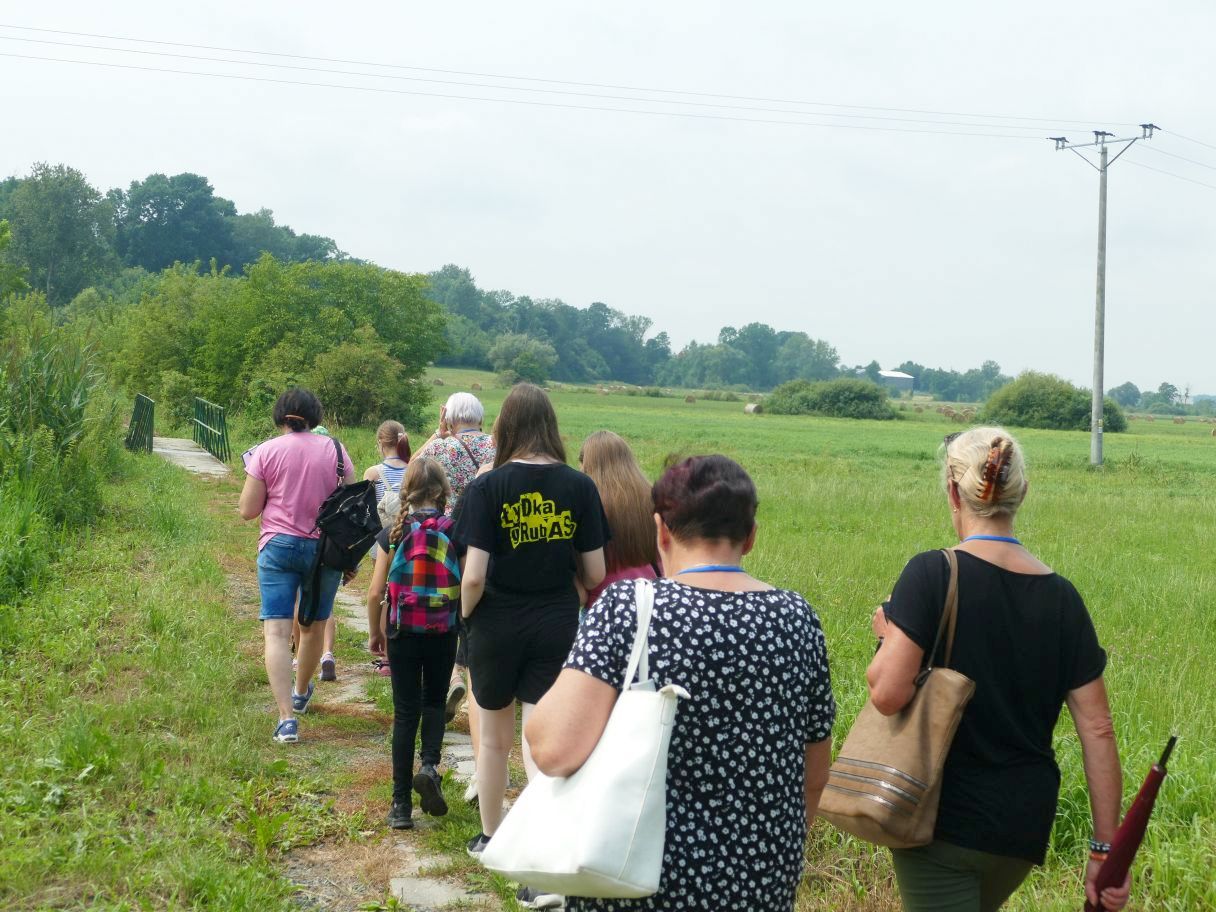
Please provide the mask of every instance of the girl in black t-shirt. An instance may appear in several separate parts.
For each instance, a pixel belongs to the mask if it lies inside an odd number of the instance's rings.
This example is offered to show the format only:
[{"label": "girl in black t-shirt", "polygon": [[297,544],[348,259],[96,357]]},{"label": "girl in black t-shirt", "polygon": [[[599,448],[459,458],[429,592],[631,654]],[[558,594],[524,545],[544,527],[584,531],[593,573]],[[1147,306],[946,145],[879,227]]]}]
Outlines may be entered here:
[{"label": "girl in black t-shirt", "polygon": [[[918,848],[893,850],[894,867],[905,910],[995,911],[1018,887],[1034,865],[1044,861],[1058,797],[1059,775],[1052,747],[1052,734],[1062,706],[1067,704],[1081,741],[1093,817],[1092,850],[1084,878],[1089,901],[1097,902],[1094,880],[1120,819],[1121,771],[1103,676],[1106,659],[1082,599],[1070,582],[1032,555],[1013,535],[1013,521],[1028,487],[1021,447],[1001,428],[980,428],[945,438],[945,487],[958,539],[958,612],[951,666],[977,683],[945,761],[933,843]],[[889,602],[875,611],[872,625],[881,645],[867,672],[871,701],[880,712],[894,715],[910,703],[925,650],[932,647],[946,597],[949,565],[939,551],[913,556],[899,578]],[[1102,891],[1102,908],[1116,912],[1128,901],[1129,883]]]},{"label": "girl in black t-shirt", "polygon": [[[604,548],[609,532],[598,492],[590,478],[566,465],[566,455],[550,400],[541,388],[519,383],[505,399],[492,434],[498,446],[493,471],[476,479],[464,493],[454,536],[467,551],[461,585],[462,610],[468,626],[469,665],[474,695],[481,709],[481,740],[477,774],[482,833],[468,845],[472,854],[479,854],[500,823],[507,776],[507,756],[514,742],[516,699],[523,704],[524,719],[558,676],[576,635],[580,600],[575,580],[587,590],[596,587],[605,576]],[[529,778],[536,774],[526,738],[522,750]]]}]

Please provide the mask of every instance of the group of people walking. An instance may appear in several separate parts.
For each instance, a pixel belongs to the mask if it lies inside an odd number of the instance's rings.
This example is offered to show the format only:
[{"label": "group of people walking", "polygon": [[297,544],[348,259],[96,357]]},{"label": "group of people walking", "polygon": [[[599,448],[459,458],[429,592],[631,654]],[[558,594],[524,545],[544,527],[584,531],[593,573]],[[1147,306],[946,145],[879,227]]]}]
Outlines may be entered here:
[{"label": "group of people walking", "polygon": [[[527,775],[571,776],[595,749],[615,704],[636,632],[635,578],[655,579],[647,660],[655,686],[678,685],[692,694],[677,716],[668,760],[666,837],[659,892],[642,899],[562,898],[520,885],[520,905],[581,910],[792,909],[802,870],[804,841],[827,783],[836,710],[821,619],[801,595],[752,577],[741,564],[758,540],[756,487],[742,466],[723,455],[696,456],[673,463],[652,486],[623,438],[606,430],[587,437],[572,469],[550,398],[538,387],[520,383],[509,392],[489,435],[480,401],[465,392],[449,397],[432,438],[411,455],[404,427],[381,427],[382,463],[366,473],[400,504],[379,538],[368,596],[369,648],[387,660],[394,696],[392,828],[411,827],[415,792],[423,813],[446,814],[439,756],[447,713],[467,697],[477,776],[465,798],[478,800],[482,829],[467,845],[475,858],[491,843],[502,820],[510,753],[516,742],[516,703],[523,709],[522,753]],[[1080,737],[1094,818],[1085,890],[1097,902],[1093,880],[1120,818],[1121,773],[1103,678],[1106,659],[1083,601],[1070,582],[1037,559],[1013,534],[1014,519],[1029,487],[1024,455],[1016,440],[1000,428],[979,428],[947,437],[942,446],[944,499],[958,537],[958,604],[952,666],[977,683],[947,757],[933,842],[892,852],[900,895],[906,910],[996,910],[1045,857],[1060,785],[1051,734],[1062,707],[1068,706]],[[317,623],[302,631],[294,687],[289,659],[292,609],[313,568],[316,511],[335,486],[340,461],[349,482],[354,470],[342,447],[307,433],[321,423],[321,406],[310,392],[296,388],[280,397],[273,414],[281,434],[252,451],[240,504],[242,517],[262,517],[258,564],[267,671],[280,715],[274,739],[293,742],[311,700],[322,643]],[[878,645],[866,674],[871,702],[883,714],[899,713],[915,697],[921,661],[932,652],[950,570],[939,550],[913,556],[870,623]],[[320,619],[329,617],[341,573],[318,575]],[[1129,884],[1102,893],[1103,908],[1116,911],[1127,902]],[[413,747],[421,726],[418,771]]]}]

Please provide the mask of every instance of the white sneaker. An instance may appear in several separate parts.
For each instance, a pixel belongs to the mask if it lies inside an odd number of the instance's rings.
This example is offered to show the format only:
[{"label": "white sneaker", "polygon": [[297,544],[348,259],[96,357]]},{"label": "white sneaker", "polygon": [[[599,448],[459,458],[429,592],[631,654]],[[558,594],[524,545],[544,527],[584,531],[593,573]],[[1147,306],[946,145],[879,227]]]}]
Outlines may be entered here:
[{"label": "white sneaker", "polygon": [[555,909],[564,907],[564,897],[558,894],[542,892],[528,886],[520,886],[516,895],[516,901],[521,907],[531,909]]},{"label": "white sneaker", "polygon": [[476,778],[472,778],[469,783],[464,794],[464,801],[471,803],[476,802],[478,798],[478,788]]}]

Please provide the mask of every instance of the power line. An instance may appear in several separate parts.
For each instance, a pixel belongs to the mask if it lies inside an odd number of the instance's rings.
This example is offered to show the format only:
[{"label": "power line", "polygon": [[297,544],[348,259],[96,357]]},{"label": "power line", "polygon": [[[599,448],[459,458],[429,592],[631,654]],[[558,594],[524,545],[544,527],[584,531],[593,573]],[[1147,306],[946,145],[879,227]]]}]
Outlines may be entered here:
[{"label": "power line", "polygon": [[1146,148],[1157,153],[1181,160],[1198,166],[1212,170],[1216,170],[1216,166],[1183,156],[1150,146],[1146,146]]},{"label": "power line", "polygon": [[1171,135],[1189,142],[1212,149],[1216,150],[1216,145],[1215,145],[1196,139],[1183,135],[1174,131],[1170,131],[1170,135]]},{"label": "power line", "polygon": [[[999,114],[977,113],[866,105],[858,105],[779,98],[713,93],[708,92],[589,82],[411,66],[384,62],[336,58],[148,39],[11,25],[0,23],[0,28],[31,32],[175,47],[349,65],[365,66],[481,78],[500,79],[622,91],[631,91],[765,103],[787,104],[848,110],[863,110],[943,116],[968,117],[976,119],[1025,121],[1031,123],[1055,123],[1073,125],[1094,120],[1084,118],[1068,119]],[[1108,123],[1122,123],[1115,118]]]},{"label": "power line", "polygon": [[791,115],[801,117],[840,118],[926,125],[970,127],[988,129],[1022,130],[1040,133],[1047,127],[1003,124],[977,124],[969,122],[933,120],[838,112],[825,113],[753,106],[601,94],[568,90],[510,86],[389,74],[368,73],[364,72],[192,55],[169,52],[121,48],[0,35],[0,40],[25,42],[125,54],[132,54],[307,72],[375,79],[416,82],[516,92],[538,93],[650,104],[659,104]]},{"label": "power line", "polygon": [[0,52],[0,57],[148,72],[163,73],[314,88],[322,88],[373,93],[485,102],[560,109],[633,114],[653,116],[777,125],[924,134],[1028,140],[1037,138],[1032,136],[978,132],[950,131],[910,128],[741,117],[679,111],[651,110],[479,96],[332,83],[312,82],[245,75],[205,72],[94,61],[79,60]]},{"label": "power line", "polygon": [[1210,184],[1177,174],[1173,172],[1167,171],[1153,167],[1132,159],[1129,159],[1127,163],[1132,165],[1152,171],[1213,190],[1216,190],[1216,184]]}]

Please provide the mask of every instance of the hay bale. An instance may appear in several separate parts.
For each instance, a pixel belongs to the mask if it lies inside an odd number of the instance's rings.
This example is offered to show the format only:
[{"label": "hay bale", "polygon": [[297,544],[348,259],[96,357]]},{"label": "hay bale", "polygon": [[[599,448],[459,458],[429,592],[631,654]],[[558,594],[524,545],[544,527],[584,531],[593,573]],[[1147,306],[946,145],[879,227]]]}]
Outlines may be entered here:
[{"label": "hay bale", "polygon": [[922,406],[915,406],[914,410],[916,414],[922,414],[924,410]]},{"label": "hay bale", "polygon": [[761,404],[757,402],[746,403],[744,407],[744,414],[760,414],[763,412],[763,408]]},{"label": "hay bale", "polygon": [[432,381],[432,385],[438,387],[444,386],[445,384],[443,380],[439,378],[434,378]]},{"label": "hay bale", "polygon": [[684,399],[685,403],[691,404],[696,402],[696,398],[691,395],[687,395]]},{"label": "hay bale", "polygon": [[1216,427],[1214,427],[1211,432],[1211,436],[1216,437]]},{"label": "hay bale", "polygon": [[483,386],[479,383],[475,382],[471,384],[471,390],[476,391],[481,391]]},{"label": "hay bale", "polygon": [[1173,423],[1176,425],[1182,425],[1186,423],[1186,419],[1181,416],[1175,416],[1173,419]]},{"label": "hay bale", "polygon": [[1154,416],[1150,414],[1145,416],[1145,421],[1150,423],[1155,422],[1155,418]]}]

